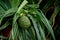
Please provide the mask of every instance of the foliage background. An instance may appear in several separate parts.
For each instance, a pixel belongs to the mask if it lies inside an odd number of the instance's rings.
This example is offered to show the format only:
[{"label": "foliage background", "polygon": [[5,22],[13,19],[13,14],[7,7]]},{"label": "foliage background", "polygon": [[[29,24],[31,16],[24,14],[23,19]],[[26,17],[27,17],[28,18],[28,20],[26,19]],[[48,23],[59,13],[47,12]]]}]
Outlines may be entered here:
[{"label": "foliage background", "polygon": [[[28,2],[27,6],[24,5],[24,3],[22,3],[24,0],[0,0],[0,33],[1,35],[0,35],[0,38],[3,40],[3,39],[7,39],[7,40],[9,39],[9,40],[13,40],[13,38],[15,38],[16,36],[18,36],[18,35],[22,36],[23,39],[26,35],[23,35],[25,31],[23,29],[20,29],[18,30],[17,23],[15,25],[13,25],[15,22],[17,20],[20,14],[16,14],[22,12],[24,13],[24,11],[23,10],[28,9],[30,11],[30,13],[32,13],[34,11],[35,12],[36,11],[36,13],[38,14],[39,13],[41,14],[38,16],[37,14],[38,17],[36,17],[36,19],[39,19],[39,16],[42,17],[40,18],[40,24],[42,28],[42,30],[44,30],[44,32],[43,31],[41,32],[41,30],[40,31],[41,33],[43,32],[43,35],[42,36],[44,36],[45,33],[45,37],[47,40],[53,40],[54,39],[54,37],[52,37],[53,36],[53,31],[54,33],[56,40],[60,40],[59,36],[60,36],[60,32],[59,31],[60,31],[60,0],[27,0]],[[14,35],[10,36],[8,39],[5,37],[4,36],[8,36],[9,33],[11,35],[11,33],[13,33]],[[34,33],[31,32],[31,29],[26,29],[29,30],[30,33],[30,35]],[[19,34],[17,31],[21,30],[21,33]],[[34,17],[33,14],[31,14],[33,17],[31,20],[33,20]],[[34,25],[35,24],[34,21],[32,21]],[[52,31],[50,30],[52,28],[54,29]],[[32,40],[35,40],[33,39],[33,36],[31,36],[32,37]],[[38,32],[35,33],[39,34]],[[37,10],[40,12],[37,12]],[[23,5],[22,7],[21,5]],[[19,7],[21,8],[19,9]],[[43,19],[43,17],[45,18]],[[41,21],[41,19],[43,20]],[[13,30],[12,32],[11,30]],[[20,34],[22,34],[22,35],[20,35]],[[18,38],[17,40],[19,40]],[[31,17],[31,16],[28,16]],[[48,23],[45,23],[48,22]],[[44,38],[44,37],[41,37]],[[21,11],[19,12],[19,11]],[[43,11],[41,12],[41,11]],[[51,25],[51,27],[50,26]],[[23,32],[23,34],[22,33]],[[26,32],[26,33],[28,33]],[[50,32],[52,32],[50,33]],[[2,35],[4,35],[2,36]],[[21,3],[22,3],[22,4]],[[31,8],[32,8],[32,9]],[[30,10],[31,9],[31,10]],[[40,11],[39,10],[40,10]],[[29,15],[30,15],[30,14]],[[13,26],[12,26],[13,25]],[[36,26],[36,25],[35,26]],[[47,28],[46,28],[47,27]],[[37,29],[36,29],[37,30]],[[47,30],[48,29],[48,30]],[[35,30],[34,30],[35,31]],[[49,30],[49,31],[48,31]],[[10,31],[11,31],[11,32]],[[14,32],[15,31],[15,32]],[[16,35],[15,35],[16,34]],[[18,35],[17,35],[18,34]],[[51,36],[52,35],[52,36]],[[16,40],[16,39],[15,40]],[[25,40],[26,40],[26,39]],[[43,40],[44,40],[44,39]]]}]

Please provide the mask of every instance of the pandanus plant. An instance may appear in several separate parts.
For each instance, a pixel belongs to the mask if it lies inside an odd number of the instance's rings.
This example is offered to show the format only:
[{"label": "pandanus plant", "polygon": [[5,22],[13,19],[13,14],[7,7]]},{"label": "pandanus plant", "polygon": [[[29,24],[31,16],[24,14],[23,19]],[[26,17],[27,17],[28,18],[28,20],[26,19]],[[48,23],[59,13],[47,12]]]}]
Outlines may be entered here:
[{"label": "pandanus plant", "polygon": [[49,22],[45,16],[42,10],[40,9],[39,8],[39,4],[40,4],[42,0],[38,0],[40,1],[37,3],[33,2],[35,1],[29,0],[0,0],[0,32],[1,30],[0,34],[0,38],[4,40],[46,40],[45,31],[44,31],[46,27],[47,29],[47,31],[50,32],[51,36],[52,36],[53,40],[55,40],[55,36],[54,35],[53,30]]}]

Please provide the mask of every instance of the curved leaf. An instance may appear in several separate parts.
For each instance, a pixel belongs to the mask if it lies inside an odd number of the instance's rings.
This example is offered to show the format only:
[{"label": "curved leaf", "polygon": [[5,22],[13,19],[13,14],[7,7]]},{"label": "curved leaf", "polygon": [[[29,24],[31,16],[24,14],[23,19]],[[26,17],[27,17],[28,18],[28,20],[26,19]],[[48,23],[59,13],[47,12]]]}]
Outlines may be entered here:
[{"label": "curved leaf", "polygon": [[42,39],[42,40],[46,40],[44,31],[43,30],[41,27],[41,26],[38,22],[38,24],[39,28],[38,26]]},{"label": "curved leaf", "polygon": [[8,20],[5,24],[0,27],[0,30],[2,30],[9,26],[10,24]]},{"label": "curved leaf", "polygon": [[32,21],[34,28],[36,32],[37,38],[37,40],[41,40],[41,35],[40,37],[39,31],[37,27],[36,21],[34,19],[31,15],[28,15]]},{"label": "curved leaf", "polygon": [[6,13],[2,13],[0,17],[0,25],[4,17],[6,17],[10,16],[14,14],[14,11],[15,13],[17,8],[12,8],[7,11],[4,12]]},{"label": "curved leaf", "polygon": [[12,27],[16,21],[19,17],[22,9],[27,3],[27,2],[28,1],[24,0],[21,5],[20,7],[19,5],[19,7],[13,18],[13,24]]},{"label": "curved leaf", "polygon": [[0,1],[0,6],[1,6],[6,10],[8,10],[8,6],[1,0]]},{"label": "curved leaf", "polygon": [[49,23],[49,22],[45,16],[44,15],[42,11],[40,9],[40,12],[36,10],[35,13],[37,13],[39,16],[41,20],[44,24],[48,30],[51,34],[54,40],[55,40],[55,38],[53,30],[50,24]]},{"label": "curved leaf", "polygon": [[7,37],[5,37],[1,35],[0,34],[0,38],[5,39],[7,39]]},{"label": "curved leaf", "polygon": [[11,40],[15,40],[16,39],[17,40],[18,35],[17,31],[18,33],[18,26],[17,21],[14,26],[12,28],[11,33],[9,39],[9,40],[13,39]]},{"label": "curved leaf", "polygon": [[11,7],[18,7],[21,1],[22,0],[9,0]]}]

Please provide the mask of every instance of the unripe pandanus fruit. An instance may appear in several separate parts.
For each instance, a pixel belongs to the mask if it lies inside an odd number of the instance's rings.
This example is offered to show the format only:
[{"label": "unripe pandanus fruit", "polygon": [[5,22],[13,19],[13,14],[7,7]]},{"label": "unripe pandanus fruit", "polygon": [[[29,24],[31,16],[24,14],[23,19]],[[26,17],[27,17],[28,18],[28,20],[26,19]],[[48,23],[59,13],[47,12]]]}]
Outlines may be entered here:
[{"label": "unripe pandanus fruit", "polygon": [[31,23],[28,17],[24,15],[20,17],[18,21],[20,26],[22,27],[20,28],[26,29],[30,27]]}]

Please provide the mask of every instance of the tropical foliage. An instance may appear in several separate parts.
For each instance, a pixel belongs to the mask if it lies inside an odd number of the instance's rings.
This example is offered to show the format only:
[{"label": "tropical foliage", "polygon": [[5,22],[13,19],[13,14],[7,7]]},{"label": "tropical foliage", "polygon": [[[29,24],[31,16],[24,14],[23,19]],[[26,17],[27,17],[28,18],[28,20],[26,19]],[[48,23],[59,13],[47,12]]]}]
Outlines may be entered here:
[{"label": "tropical foliage", "polygon": [[[43,1],[45,0],[0,0],[0,38],[3,40],[56,40],[53,29],[51,28],[54,28],[55,24],[55,19],[57,15],[58,13],[59,15],[60,8],[60,4],[59,6],[60,1],[58,0],[46,0],[46,2]],[[51,10],[49,9],[52,9],[52,13],[50,13]],[[49,34],[50,36],[48,39]]]}]

